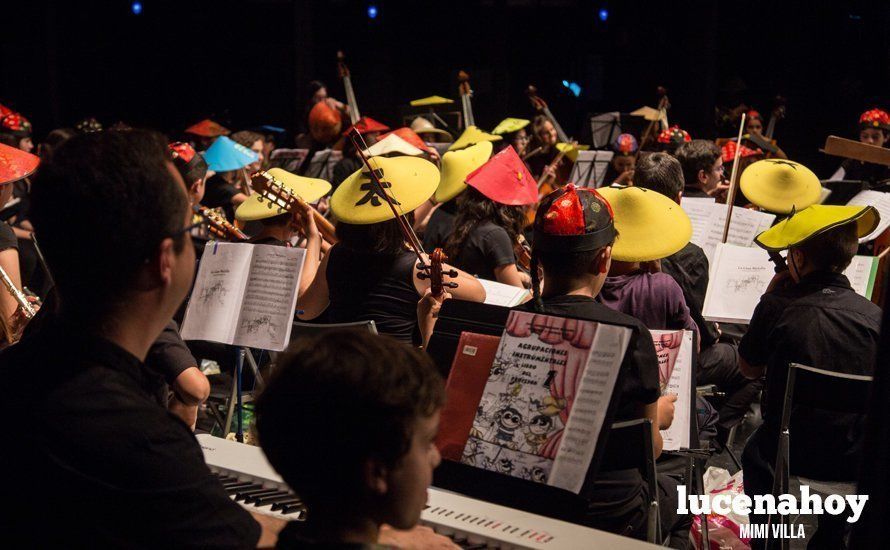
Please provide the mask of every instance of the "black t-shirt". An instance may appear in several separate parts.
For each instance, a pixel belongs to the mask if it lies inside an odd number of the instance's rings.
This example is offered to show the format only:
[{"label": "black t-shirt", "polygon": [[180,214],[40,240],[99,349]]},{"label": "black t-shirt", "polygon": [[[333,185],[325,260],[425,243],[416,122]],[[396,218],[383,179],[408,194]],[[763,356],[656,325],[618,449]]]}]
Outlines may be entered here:
[{"label": "black t-shirt", "polygon": [[339,323],[374,320],[379,333],[389,335],[403,342],[417,344],[420,340],[416,309],[420,298],[414,285],[414,267],[417,261],[414,255],[406,251],[395,257],[372,252],[357,251],[338,244],[330,249],[326,275],[329,291],[329,305],[326,311],[328,322]]},{"label": "black t-shirt", "polygon": [[234,221],[234,206],[232,202],[232,198],[239,193],[235,186],[228,182],[219,174],[215,174],[206,180],[205,187],[205,193],[201,203],[208,208],[222,208],[226,217],[229,221]]},{"label": "black t-shirt", "polygon": [[[739,345],[739,354],[752,366],[767,366],[762,406],[763,418],[762,456],[775,457],[789,363],[797,363],[826,370],[859,375],[873,375],[882,315],[880,308],[853,291],[845,275],[829,272],[815,272],[806,276],[797,284],[763,295],[753,314],[748,331]],[[856,480],[858,462],[861,457],[864,432],[864,420],[862,416],[815,409],[799,409],[792,418],[792,432],[791,458],[792,472],[803,476],[829,480]]]},{"label": "black t-shirt", "polygon": [[0,222],[0,251],[11,249],[18,249],[18,240],[12,227],[7,222]]},{"label": "black t-shirt", "polygon": [[10,546],[29,544],[50,547],[112,547],[253,548],[258,540],[261,528],[245,510],[231,500],[205,464],[201,449],[187,425],[157,404],[150,392],[159,379],[135,357],[109,341],[85,333],[80,327],[53,323],[0,354],[0,375],[14,391],[7,394],[0,409],[5,418],[27,418],[25,422],[10,422],[5,435],[12,444],[4,463],[8,476],[4,494],[16,495],[15,503],[0,521],[0,537]]},{"label": "black t-shirt", "polygon": [[455,266],[479,278],[491,280],[496,280],[494,270],[499,267],[515,263],[514,243],[505,229],[489,221],[484,221],[475,226],[460,247],[460,251],[450,263]]},{"label": "black t-shirt", "polygon": [[709,263],[707,257],[700,247],[690,242],[678,252],[661,260],[661,268],[663,272],[671,276],[681,287],[687,305],[690,311],[690,315],[698,327],[702,346],[708,347],[714,344],[719,337],[716,325],[704,319],[702,313],[703,306],[709,280]]},{"label": "black t-shirt", "polygon": [[161,376],[165,383],[158,390],[159,404],[166,407],[166,385],[171,385],[182,372],[189,368],[197,366],[197,362],[187,346],[180,336],[178,324],[173,320],[171,320],[152,345],[147,354],[145,364],[146,368]]},{"label": "black t-shirt", "polygon": [[342,182],[348,177],[363,167],[361,159],[353,155],[344,156],[344,157],[334,165],[332,172],[332,192],[337,189]]},{"label": "black t-shirt", "polygon": [[[614,422],[639,418],[638,406],[653,403],[660,397],[658,362],[651,334],[647,328],[635,318],[613,310],[585,296],[568,295],[544,298],[545,314],[572,317],[607,323],[633,327],[633,332],[621,366],[621,380],[617,395],[619,401]],[[586,488],[581,496],[588,500],[588,509],[591,525],[597,526],[597,519],[621,516],[629,513],[640,504],[643,491],[643,482],[638,470],[619,470],[599,473],[595,483]],[[525,304],[520,309],[533,311],[532,304]]]},{"label": "black t-shirt", "polygon": [[431,214],[423,236],[423,244],[426,251],[431,251],[439,247],[444,248],[448,239],[453,232],[456,215],[456,198],[444,203]]}]

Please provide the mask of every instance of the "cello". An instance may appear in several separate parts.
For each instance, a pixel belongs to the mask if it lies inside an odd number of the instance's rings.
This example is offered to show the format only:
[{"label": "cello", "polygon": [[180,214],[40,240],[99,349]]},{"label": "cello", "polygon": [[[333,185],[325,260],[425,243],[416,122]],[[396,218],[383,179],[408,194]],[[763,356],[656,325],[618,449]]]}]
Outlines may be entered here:
[{"label": "cello", "polygon": [[462,70],[458,72],[459,92],[461,98],[462,110],[464,121],[464,128],[471,126],[475,126],[475,122],[473,113],[471,100],[473,93],[469,83],[469,74]]},{"label": "cello", "polygon": [[361,117],[351,80],[351,74],[345,62],[345,54],[341,51],[337,52],[338,71],[344,86],[347,102],[347,109],[351,124],[355,124]]}]

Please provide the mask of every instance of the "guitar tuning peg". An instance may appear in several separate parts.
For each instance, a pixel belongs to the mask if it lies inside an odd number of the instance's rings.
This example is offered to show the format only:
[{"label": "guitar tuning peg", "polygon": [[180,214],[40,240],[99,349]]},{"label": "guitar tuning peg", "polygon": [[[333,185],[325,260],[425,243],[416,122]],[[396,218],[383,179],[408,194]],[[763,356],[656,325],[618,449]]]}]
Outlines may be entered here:
[{"label": "guitar tuning peg", "polygon": [[454,282],[446,282],[448,283],[443,283],[444,288],[445,287],[455,289],[453,288],[458,288],[458,283]]},{"label": "guitar tuning peg", "polygon": [[424,280],[429,279],[429,275],[427,273],[423,272],[419,272],[417,275],[417,278],[421,280]]},{"label": "guitar tuning peg", "polygon": [[458,272],[456,270],[452,269],[448,271],[444,273],[442,273],[446,276],[451,277],[453,278],[458,276]]}]

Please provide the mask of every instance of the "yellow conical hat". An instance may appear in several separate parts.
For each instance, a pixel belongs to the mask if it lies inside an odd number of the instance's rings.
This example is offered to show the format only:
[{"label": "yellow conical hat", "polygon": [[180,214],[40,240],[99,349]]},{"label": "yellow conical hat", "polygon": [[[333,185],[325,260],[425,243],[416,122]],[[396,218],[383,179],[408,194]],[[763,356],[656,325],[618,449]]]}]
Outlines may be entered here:
[{"label": "yellow conical hat", "polygon": [[450,104],[455,102],[451,99],[440,96],[435,95],[419,99],[411,100],[410,105],[414,107],[429,106],[445,104]]},{"label": "yellow conical hat", "polygon": [[787,214],[794,210],[800,211],[818,202],[821,192],[821,185],[819,179],[811,170],[796,162],[780,159],[765,159],[752,164],[741,174],[740,187],[745,196],[754,204],[770,212],[781,214]]},{"label": "yellow conical hat", "polygon": [[856,221],[857,226],[857,237],[861,238],[874,231],[880,220],[880,216],[877,210],[871,206],[845,206],[811,205],[776,224],[776,225],[756,236],[755,241],[761,247],[771,251],[781,251],[801,244],[809,239],[836,227]]},{"label": "yellow conical hat", "polygon": [[485,141],[458,151],[447,151],[442,158],[442,164],[441,177],[435,193],[435,202],[445,202],[455,197],[465,190],[467,186],[465,182],[467,176],[476,169],[484,164],[490,158],[493,148],[491,142]]},{"label": "yellow conical hat", "polygon": [[611,204],[614,215],[614,224],[618,234],[612,249],[612,258],[619,261],[631,262],[650,261],[664,258],[678,252],[690,241],[692,234],[692,226],[690,220],[679,204],[654,191],[637,187],[616,188],[610,187],[596,190]]},{"label": "yellow conical hat", "polygon": [[496,135],[500,135],[512,133],[524,128],[530,124],[530,121],[526,119],[512,118],[507,118],[503,120],[493,129],[492,134]]},{"label": "yellow conical hat", "polygon": [[[332,185],[324,180],[296,175],[279,168],[268,169],[267,174],[273,178],[285,188],[307,203],[312,203],[318,200],[330,191]],[[259,193],[254,193],[239,205],[235,213],[236,219],[243,221],[251,221],[269,218],[284,213],[281,209],[275,207]]]},{"label": "yellow conical hat", "polygon": [[[439,180],[439,172],[435,165],[428,161],[415,157],[404,156],[400,157],[371,157],[368,162],[377,171],[385,192],[394,202],[399,213],[406,214],[412,211],[429,199],[434,192]],[[396,218],[391,208],[380,195],[365,166],[344,180],[336,190],[331,199],[331,208],[337,219],[347,223],[360,225],[377,223]]]},{"label": "yellow conical hat", "polygon": [[462,149],[474,144],[486,141],[491,142],[502,140],[502,136],[498,136],[485,132],[474,126],[468,126],[456,141],[452,143],[448,150],[451,151]]}]

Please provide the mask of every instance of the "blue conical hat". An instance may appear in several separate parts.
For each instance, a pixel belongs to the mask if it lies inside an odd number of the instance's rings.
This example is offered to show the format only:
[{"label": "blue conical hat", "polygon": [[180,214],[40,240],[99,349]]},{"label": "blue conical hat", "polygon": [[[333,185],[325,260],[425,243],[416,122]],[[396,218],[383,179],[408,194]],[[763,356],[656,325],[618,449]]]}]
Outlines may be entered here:
[{"label": "blue conical hat", "polygon": [[250,149],[233,141],[229,138],[224,136],[219,136],[207,150],[204,155],[205,160],[210,170],[217,172],[222,172],[235,170],[243,168],[254,162],[258,159],[258,154]]}]

